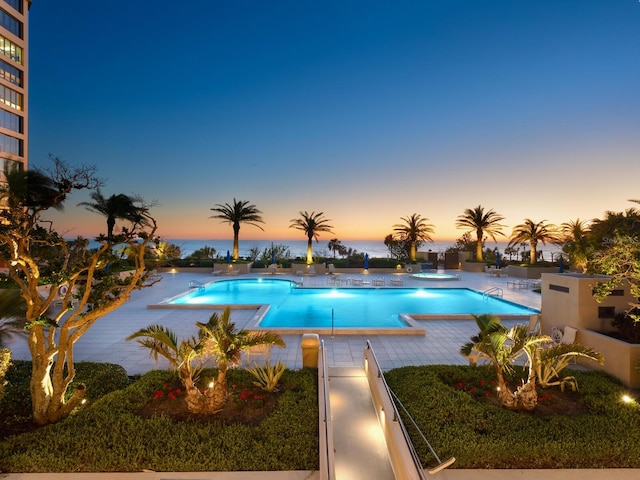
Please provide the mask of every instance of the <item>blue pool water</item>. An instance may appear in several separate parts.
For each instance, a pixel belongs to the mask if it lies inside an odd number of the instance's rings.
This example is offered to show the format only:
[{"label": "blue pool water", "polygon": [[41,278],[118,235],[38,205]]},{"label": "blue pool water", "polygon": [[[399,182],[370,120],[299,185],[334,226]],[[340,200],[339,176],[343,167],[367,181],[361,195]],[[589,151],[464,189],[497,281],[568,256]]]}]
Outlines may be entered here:
[{"label": "blue pool water", "polygon": [[340,328],[389,328],[406,327],[405,323],[399,318],[399,314],[466,314],[531,315],[539,311],[464,288],[403,288],[383,289],[361,288],[296,288],[296,284],[285,280],[243,279],[221,281],[208,285],[203,289],[193,291],[170,301],[173,305],[201,305],[218,304],[255,305],[270,304],[270,309],[259,325],[266,328],[307,328],[331,327],[333,318],[333,326]]}]

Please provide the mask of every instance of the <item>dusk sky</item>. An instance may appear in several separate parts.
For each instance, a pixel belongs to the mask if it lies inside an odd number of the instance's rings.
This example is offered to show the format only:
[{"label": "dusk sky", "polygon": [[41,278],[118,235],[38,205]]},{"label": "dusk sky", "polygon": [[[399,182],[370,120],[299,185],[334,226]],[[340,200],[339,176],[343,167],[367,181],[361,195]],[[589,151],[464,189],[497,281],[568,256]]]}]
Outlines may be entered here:
[{"label": "dusk sky", "polygon": [[[163,238],[230,239],[231,227],[210,218],[214,205],[246,199],[263,211],[265,232],[245,224],[240,231],[241,239],[305,239],[301,232],[288,227],[300,210],[326,212],[335,234],[322,234],[321,239],[383,239],[402,218],[417,212],[435,225],[434,240],[458,239],[464,232],[455,228],[456,216],[480,204],[505,216],[505,234],[527,218],[559,224],[578,218],[589,219],[635,206],[627,200],[640,198],[640,6],[639,0],[545,0],[289,1],[197,0],[189,2],[154,0],[34,1],[30,11],[30,166],[47,167],[50,153],[72,164],[94,164],[106,182],[102,194],[137,194],[160,203],[153,211]],[[89,197],[78,193],[69,199],[63,215],[48,215],[65,234],[92,237],[105,232],[105,219],[76,205]]]}]

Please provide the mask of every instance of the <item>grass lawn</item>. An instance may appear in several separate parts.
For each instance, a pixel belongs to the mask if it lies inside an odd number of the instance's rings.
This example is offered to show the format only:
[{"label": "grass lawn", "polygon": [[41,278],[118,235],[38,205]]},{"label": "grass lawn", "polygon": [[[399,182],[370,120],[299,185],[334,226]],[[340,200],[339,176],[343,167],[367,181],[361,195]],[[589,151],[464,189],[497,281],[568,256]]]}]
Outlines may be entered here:
[{"label": "grass lawn", "polygon": [[[640,406],[636,403],[623,403],[621,397],[630,391],[604,373],[562,370],[562,374],[575,376],[579,386],[579,392],[562,391],[557,387],[538,391],[539,404],[535,412],[513,412],[497,405],[492,382],[496,377],[485,367],[455,366],[421,366],[395,369],[384,375],[391,389],[397,394],[441,459],[456,457],[456,462],[452,468],[513,468],[517,469],[552,468],[640,468]],[[436,464],[425,443],[409,422],[404,421],[425,467]],[[632,392],[637,400],[639,392]]]}]

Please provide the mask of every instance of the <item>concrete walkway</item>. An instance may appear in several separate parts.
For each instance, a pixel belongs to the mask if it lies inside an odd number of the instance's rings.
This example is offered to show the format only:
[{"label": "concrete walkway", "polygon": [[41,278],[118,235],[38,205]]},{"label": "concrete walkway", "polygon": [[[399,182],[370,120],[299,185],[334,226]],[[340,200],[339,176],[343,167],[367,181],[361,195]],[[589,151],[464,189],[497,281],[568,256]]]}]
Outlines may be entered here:
[{"label": "concrete walkway", "polygon": [[336,480],[395,480],[381,427],[375,411],[367,378],[363,369],[353,368],[334,368],[329,370],[329,390],[335,454],[335,464]]}]

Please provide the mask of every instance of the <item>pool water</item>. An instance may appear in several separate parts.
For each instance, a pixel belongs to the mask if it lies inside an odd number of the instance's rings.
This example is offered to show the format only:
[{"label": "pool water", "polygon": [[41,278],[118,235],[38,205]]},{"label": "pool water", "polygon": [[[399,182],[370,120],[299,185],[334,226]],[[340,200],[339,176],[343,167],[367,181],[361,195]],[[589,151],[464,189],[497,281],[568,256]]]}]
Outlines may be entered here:
[{"label": "pool water", "polygon": [[269,311],[259,325],[265,328],[316,328],[323,327],[350,328],[397,328],[407,326],[398,314],[428,314],[462,315],[467,314],[531,315],[539,311],[465,288],[317,288],[296,288],[296,284],[285,280],[243,279],[219,281],[208,285],[203,289],[193,291],[170,301],[174,305],[209,305],[213,304],[256,305],[270,304]]}]

